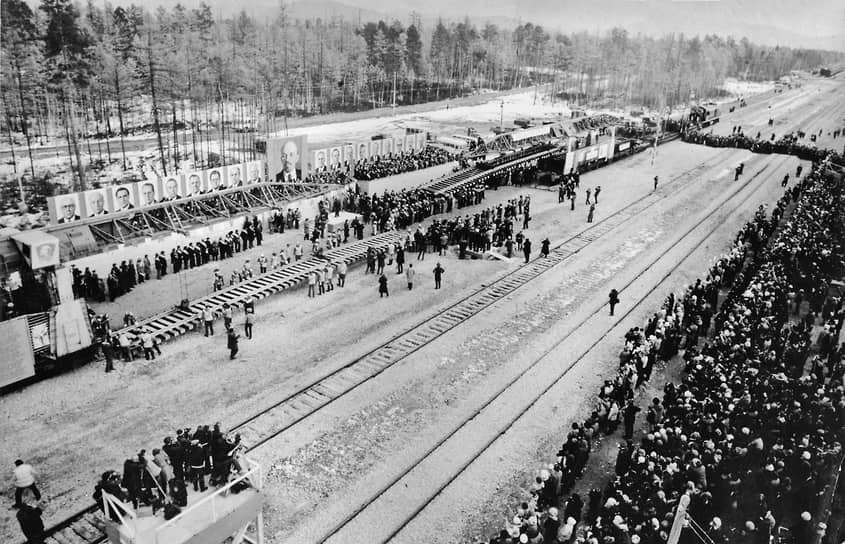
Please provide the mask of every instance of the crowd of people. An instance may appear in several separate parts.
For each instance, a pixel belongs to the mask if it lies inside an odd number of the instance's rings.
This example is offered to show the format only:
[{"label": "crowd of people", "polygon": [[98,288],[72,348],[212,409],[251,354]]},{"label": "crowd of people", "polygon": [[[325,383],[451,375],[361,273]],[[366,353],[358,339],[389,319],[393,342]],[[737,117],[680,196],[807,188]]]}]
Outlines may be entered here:
[{"label": "crowd of people", "polygon": [[129,292],[136,286],[146,281],[162,278],[168,274],[168,267],[174,273],[230,258],[241,252],[263,244],[263,224],[256,216],[246,217],[242,229],[231,231],[215,240],[209,238],[177,246],[170,251],[169,259],[164,250],[154,255],[152,261],[147,254],[142,258],[124,260],[119,264],[113,263],[105,282],[95,272],[86,267],[83,271],[72,265],[73,288],[75,296],[101,302],[108,298],[112,303],[117,298]]},{"label": "crowd of people", "polygon": [[777,153],[794,155],[804,160],[817,162],[823,160],[830,151],[800,142],[804,139],[804,133],[800,131],[783,135],[778,139],[773,131],[767,139],[759,132],[753,137],[744,133],[741,126],[734,126],[730,135],[723,136],[710,133],[706,133],[691,127],[681,133],[681,139],[686,142],[701,144],[713,147],[732,147],[746,149],[759,153]]},{"label": "crowd of people", "polygon": [[[167,519],[178,514],[181,507],[187,506],[188,485],[192,486],[195,492],[204,492],[209,487],[223,487],[248,471],[242,456],[246,449],[239,436],[223,432],[218,423],[212,426],[204,425],[195,428],[177,429],[173,435],[164,438],[161,445],[151,450],[149,454],[143,449],[124,462],[122,473],[112,470],[104,472],[94,488],[93,498],[106,515],[114,521],[119,521],[120,510],[102,498],[104,492],[126,504],[131,504],[134,509],[144,506],[152,507],[153,514],[161,510]],[[230,489],[236,493],[252,485],[248,479],[243,479]]]},{"label": "crowd of people", "polygon": [[[811,173],[784,194],[769,218],[762,208],[739,233],[732,248],[678,298],[671,294],[645,326],[627,332],[617,375],[602,386],[595,411],[584,422],[574,423],[554,462],[538,471],[530,499],[519,506],[511,523],[489,542],[499,544],[529,543],[656,544],[666,542],[681,495],[690,496],[689,515],[681,542],[697,542],[700,535],[713,544],[763,544],[782,528],[790,528],[796,544],[810,544],[816,530],[820,496],[843,456],[845,345],[835,346],[845,313],[842,299],[825,297],[831,273],[842,265],[842,218],[845,211],[841,183],[834,177],[825,177],[818,162]],[[571,491],[585,468],[596,439],[612,432],[623,423],[625,441],[620,444],[612,478],[604,489],[593,488],[585,498]],[[654,366],[672,360],[682,349],[685,372],[681,384],[666,383],[662,395],[641,408],[634,401],[638,386],[650,378]],[[646,410],[646,426],[638,445],[633,441],[638,412]],[[811,355],[811,329],[819,321],[824,325],[816,353]],[[792,212],[778,229],[788,208]]]},{"label": "crowd of people", "polygon": [[411,152],[397,153],[392,153],[386,156],[380,156],[361,159],[355,163],[354,172],[354,177],[359,180],[372,180],[439,165],[458,159],[458,155],[436,146],[427,146],[422,149]]}]

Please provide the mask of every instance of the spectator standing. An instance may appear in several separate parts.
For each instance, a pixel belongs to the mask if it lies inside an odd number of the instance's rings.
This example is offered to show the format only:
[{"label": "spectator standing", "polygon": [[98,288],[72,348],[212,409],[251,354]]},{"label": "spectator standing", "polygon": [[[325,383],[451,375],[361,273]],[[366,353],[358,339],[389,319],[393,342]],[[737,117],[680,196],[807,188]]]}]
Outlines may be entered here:
[{"label": "spectator standing", "polygon": [[338,280],[338,287],[345,287],[345,280],[347,272],[347,265],[345,261],[340,261],[337,266]]},{"label": "spectator standing", "polygon": [[609,294],[608,299],[609,297],[610,316],[614,316],[614,312],[615,306],[619,303],[618,292],[616,289],[612,289]]},{"label": "spectator standing", "polygon": [[624,438],[628,440],[633,438],[635,419],[636,421],[636,415],[641,409],[635,405],[633,399],[628,401],[628,402],[623,411],[623,419],[625,430]]},{"label": "spectator standing", "polygon": [[550,242],[548,238],[545,238],[541,243],[541,255],[544,257],[548,257],[549,253],[549,248]]},{"label": "spectator standing", "polygon": [[388,281],[385,275],[383,274],[378,278],[379,286],[379,290],[380,298],[387,296],[389,297],[388,286]]},{"label": "spectator standing", "polygon": [[145,358],[145,360],[155,360],[156,356],[154,350],[155,345],[154,340],[152,335],[148,329],[144,329],[140,337]]},{"label": "spectator standing", "polygon": [[204,324],[204,328],[205,336],[207,337],[214,334],[213,327],[213,321],[214,317],[213,313],[208,305],[204,305],[202,312],[202,317]]},{"label": "spectator standing", "polygon": [[412,290],[414,281],[415,271],[412,264],[409,264],[408,268],[405,273],[406,275],[408,290]]},{"label": "spectator standing", "polygon": [[522,241],[522,248],[524,255],[525,259],[525,263],[528,263],[530,258],[531,248],[531,240],[526,237],[524,241],[523,243]]},{"label": "spectator standing", "polygon": [[245,321],[244,320],[245,335],[248,339],[252,339],[253,324],[254,316],[254,310],[247,310],[244,317]]},{"label": "spectator standing", "polygon": [[654,178],[653,182],[654,182],[653,186],[653,190],[655,190],[656,191],[658,187],[658,176],[654,176]]},{"label": "spectator standing", "polygon": [[312,271],[308,276],[308,297],[312,299],[315,295],[315,289],[317,281],[317,271]]},{"label": "spectator standing", "polygon": [[239,349],[238,344],[239,335],[235,332],[233,328],[230,328],[227,332],[227,346],[230,352],[230,360],[233,360],[237,355]]},{"label": "spectator standing", "polygon": [[594,203],[598,203],[599,201],[599,195],[601,191],[601,186],[596,186],[594,193]]},{"label": "spectator standing", "polygon": [[439,262],[438,262],[433,270],[435,282],[435,289],[440,289],[441,285],[442,275],[445,270]]},{"label": "spectator standing", "polygon": [[22,505],[23,492],[28,489],[34,494],[36,501],[41,501],[41,494],[36,485],[36,473],[33,467],[29,464],[18,458],[15,462],[15,468],[13,471],[13,480],[15,488],[15,500],[14,507],[17,508]]},{"label": "spectator standing", "polygon": [[587,221],[588,223],[592,223],[593,221],[595,208],[595,204],[591,204],[588,212]]}]

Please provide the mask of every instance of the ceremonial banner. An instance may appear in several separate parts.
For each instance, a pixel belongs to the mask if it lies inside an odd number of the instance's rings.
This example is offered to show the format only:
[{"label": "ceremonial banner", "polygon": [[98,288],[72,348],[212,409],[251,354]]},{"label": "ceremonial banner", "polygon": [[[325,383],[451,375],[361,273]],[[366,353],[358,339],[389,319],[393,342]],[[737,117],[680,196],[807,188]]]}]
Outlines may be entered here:
[{"label": "ceremonial banner", "polygon": [[205,172],[200,171],[185,173],[185,179],[186,179],[184,196],[198,196],[204,194],[205,190]]},{"label": "ceremonial banner", "polygon": [[246,184],[250,185],[263,182],[264,178],[264,173],[263,162],[259,160],[246,163],[246,171],[247,173]]},{"label": "ceremonial banner", "polygon": [[135,209],[135,203],[137,202],[136,193],[136,184],[130,183],[111,187],[113,198],[113,206],[115,212],[125,211]]},{"label": "ceremonial banner", "polygon": [[350,143],[344,144],[342,149],[343,151],[343,160],[351,166],[354,164],[355,158],[355,148],[354,144]]},{"label": "ceremonial banner", "polygon": [[425,147],[426,143],[426,137],[425,133],[419,132],[421,133],[416,133],[414,137],[415,141],[415,149],[421,150]]},{"label": "ceremonial banner", "polygon": [[409,152],[415,150],[415,139],[413,134],[405,134],[403,138],[404,142],[404,149]]},{"label": "ceremonial banner", "polygon": [[399,137],[394,139],[394,151],[398,154],[402,154],[404,151],[404,138]]},{"label": "ceremonial banner", "polygon": [[267,140],[267,162],[269,179],[277,181],[296,181],[302,179],[303,171],[307,165],[303,164],[308,156],[307,140],[305,135],[286,138],[275,138]]},{"label": "ceremonial banner", "polygon": [[92,189],[84,192],[85,212],[86,217],[95,217],[107,215],[112,209],[108,193],[105,189]]},{"label": "ceremonial banner", "polygon": [[69,223],[81,219],[81,211],[78,192],[73,194],[62,195],[48,198],[48,209],[53,223],[60,224]]},{"label": "ceremonial banner", "polygon": [[327,166],[327,149],[319,149],[315,150],[313,154],[312,165],[314,171],[320,171],[324,170]]},{"label": "ceremonial banner", "polygon": [[381,154],[381,144],[379,140],[372,140],[369,145],[369,157],[379,157]]},{"label": "ceremonial banner", "polygon": [[245,164],[229,165],[228,167],[227,186],[230,188],[239,187],[244,185],[244,179],[247,177],[244,173]]},{"label": "ceremonial banner", "polygon": [[144,180],[146,181],[137,182],[137,190],[139,197],[137,208],[141,208],[151,206],[157,203],[159,199],[159,193],[157,180]]},{"label": "ceremonial banner", "polygon": [[177,175],[175,176],[169,176],[163,180],[163,184],[162,195],[158,202],[164,202],[178,200],[184,193],[184,187],[181,175]]},{"label": "ceremonial banner", "polygon": [[381,150],[382,156],[386,156],[390,154],[394,151],[393,143],[394,143],[392,138],[382,139]]},{"label": "ceremonial banner", "polygon": [[219,168],[207,170],[207,193],[219,191],[226,188],[224,178],[223,169]]},{"label": "ceremonial banner", "polygon": [[356,147],[357,147],[356,160],[361,160],[365,159],[369,157],[369,147],[367,142],[359,142]]},{"label": "ceremonial banner", "polygon": [[342,161],[341,160],[341,147],[332,147],[330,150],[330,167],[334,168],[340,165]]}]

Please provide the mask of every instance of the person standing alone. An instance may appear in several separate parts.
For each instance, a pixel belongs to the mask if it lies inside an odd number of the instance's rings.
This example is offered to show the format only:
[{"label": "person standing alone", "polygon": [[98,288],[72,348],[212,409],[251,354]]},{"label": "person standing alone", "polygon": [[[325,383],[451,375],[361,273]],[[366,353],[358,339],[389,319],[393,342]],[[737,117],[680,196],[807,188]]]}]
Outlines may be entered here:
[{"label": "person standing alone", "polygon": [[407,281],[408,289],[409,291],[412,290],[414,281],[415,271],[412,264],[409,264],[408,268],[405,273]]},{"label": "person standing alone", "polygon": [[383,274],[378,278],[379,286],[379,290],[380,298],[387,296],[389,297],[388,285],[388,281],[385,275]]},{"label": "person standing alone", "polygon": [[526,237],[522,245],[523,252],[525,257],[525,263],[528,263],[530,258],[531,248],[531,244],[530,240]]},{"label": "person standing alone", "polygon": [[253,324],[254,318],[254,310],[248,309],[245,312],[244,320],[245,335],[248,339],[252,339]]},{"label": "person standing alone", "polygon": [[614,312],[615,306],[619,303],[618,292],[616,289],[612,289],[609,294],[610,316],[614,316]]},{"label": "person standing alone", "polygon": [[233,328],[229,328],[227,332],[227,346],[230,351],[230,360],[233,360],[237,355],[239,347],[238,346],[238,341],[239,335],[235,332]]},{"label": "person standing alone", "polygon": [[441,285],[442,275],[445,270],[439,262],[438,262],[433,270],[435,282],[435,289],[440,289]]}]

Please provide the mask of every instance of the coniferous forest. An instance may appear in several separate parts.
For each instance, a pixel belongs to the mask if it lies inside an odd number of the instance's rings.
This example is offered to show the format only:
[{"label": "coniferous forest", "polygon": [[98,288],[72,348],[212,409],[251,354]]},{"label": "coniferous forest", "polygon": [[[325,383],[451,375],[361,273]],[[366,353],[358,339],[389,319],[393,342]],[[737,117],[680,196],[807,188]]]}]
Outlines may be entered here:
[{"label": "coniferous forest", "polygon": [[[68,0],[42,0],[34,10],[25,0],[2,0],[2,99],[4,140],[14,142],[19,152],[12,159],[16,171],[34,176],[32,147],[62,143],[72,166],[77,190],[86,188],[86,170],[92,167],[91,156],[122,164],[126,170],[125,138],[142,134],[155,138],[160,170],[176,169],[180,158],[190,157],[198,164],[211,165],[225,153],[225,144],[250,149],[260,135],[279,130],[284,118],[427,102],[486,90],[541,86],[544,94],[591,105],[620,108],[628,104],[648,107],[685,103],[693,92],[696,97],[715,96],[726,77],[772,81],[794,69],[809,70],[841,59],[841,53],[756,45],[740,37],[666,35],[658,37],[631,35],[620,28],[601,34],[558,32],[527,22],[514,28],[443,20],[425,26],[414,13],[406,21],[294,20],[281,2],[274,17],[257,19],[242,11],[234,17],[218,17],[205,2],[191,9],[179,6],[151,11],[132,4],[118,6],[89,0],[83,5]],[[210,153],[209,138],[223,142],[223,153]]]}]

